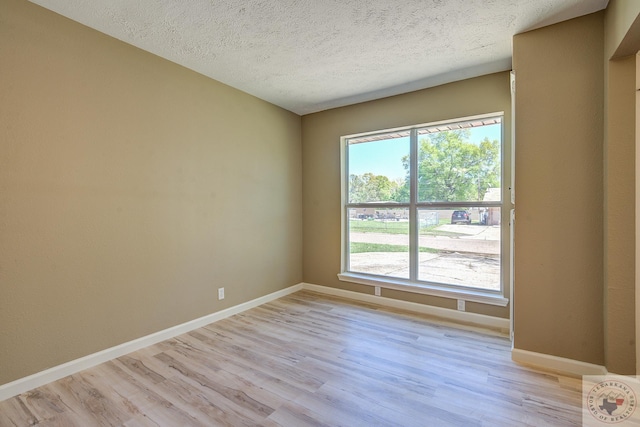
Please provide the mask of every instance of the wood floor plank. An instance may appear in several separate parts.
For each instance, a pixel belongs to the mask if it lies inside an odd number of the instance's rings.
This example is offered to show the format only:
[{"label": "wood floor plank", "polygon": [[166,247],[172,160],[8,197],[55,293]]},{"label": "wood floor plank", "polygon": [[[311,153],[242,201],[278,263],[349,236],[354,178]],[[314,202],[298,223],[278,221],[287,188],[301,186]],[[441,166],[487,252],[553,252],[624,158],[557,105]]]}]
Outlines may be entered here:
[{"label": "wood floor plank", "polygon": [[[258,348],[253,350],[225,342],[220,336],[206,336],[210,332],[204,329],[200,334],[192,333],[191,335],[213,346],[215,352],[220,353],[241,363],[248,370],[259,370],[270,373],[300,388],[305,389],[310,391],[314,391],[323,384],[323,380],[318,378],[311,372],[306,372],[296,368],[295,364],[289,362],[286,357],[276,358],[272,357],[267,353],[261,353]],[[283,348],[283,351],[286,355],[287,350]]]},{"label": "wood floor plank", "polygon": [[204,425],[177,404],[180,401],[174,396],[165,397],[161,392],[163,390],[150,380],[136,375],[127,371],[126,366],[122,364],[116,358],[116,360],[105,363],[105,367],[111,374],[107,381],[133,405],[153,423],[160,425]]},{"label": "wood floor plank", "polygon": [[305,291],[301,291],[65,378],[0,403],[0,426],[206,426],[327,427],[332,426],[536,426],[570,427],[581,425],[581,380],[521,367],[511,361],[509,341],[497,332],[465,327],[417,314]]},{"label": "wood floor plank", "polygon": [[20,425],[19,422],[25,423],[27,425],[34,425],[39,422],[38,418],[26,406],[23,400],[27,395],[23,395],[0,403],[2,409],[0,411],[0,426],[11,426]]},{"label": "wood floor plank", "polygon": [[332,427],[338,424],[330,424],[325,421],[321,415],[312,411],[306,407],[293,402],[286,402],[273,413],[269,416],[268,420],[272,421],[281,426],[312,427]]}]

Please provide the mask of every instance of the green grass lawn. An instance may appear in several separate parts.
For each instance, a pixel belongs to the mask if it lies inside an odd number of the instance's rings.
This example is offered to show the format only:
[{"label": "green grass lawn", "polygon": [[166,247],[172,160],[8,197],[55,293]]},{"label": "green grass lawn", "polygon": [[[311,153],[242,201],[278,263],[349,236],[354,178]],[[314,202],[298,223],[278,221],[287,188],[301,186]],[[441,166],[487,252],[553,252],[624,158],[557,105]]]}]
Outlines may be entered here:
[{"label": "green grass lawn", "polygon": [[374,232],[392,234],[408,234],[409,224],[407,221],[386,221],[364,220],[350,220],[350,230],[356,232]]},{"label": "green grass lawn", "polygon": [[[358,220],[350,219],[350,231],[354,232],[396,234],[409,234],[409,221],[390,221],[368,220]],[[440,230],[436,229],[441,225],[450,223],[449,219],[441,219],[438,225],[420,228],[420,234],[423,235],[461,236],[467,234]]]},{"label": "green grass lawn", "polygon": [[[359,253],[378,252],[409,252],[409,245],[399,245],[383,244],[360,242],[350,242],[350,253],[353,254]],[[419,252],[437,253],[437,250],[430,248],[424,247],[420,247]]]}]

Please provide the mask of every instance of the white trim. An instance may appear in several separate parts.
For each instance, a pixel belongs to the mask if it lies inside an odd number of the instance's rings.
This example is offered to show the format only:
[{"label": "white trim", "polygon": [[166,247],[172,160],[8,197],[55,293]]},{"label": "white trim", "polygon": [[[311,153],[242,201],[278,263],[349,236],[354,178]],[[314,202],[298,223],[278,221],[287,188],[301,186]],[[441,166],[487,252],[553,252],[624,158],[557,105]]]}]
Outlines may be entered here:
[{"label": "white trim", "polygon": [[339,280],[371,286],[378,286],[382,288],[398,290],[408,292],[448,298],[455,299],[461,299],[468,301],[505,307],[509,303],[508,299],[499,294],[478,291],[474,291],[469,289],[457,289],[433,286],[434,285],[420,285],[407,283],[386,278],[373,278],[370,276],[353,273],[342,273],[338,275]]},{"label": "white trim", "polygon": [[607,369],[603,366],[566,358],[514,348],[511,353],[513,361],[523,364],[544,369],[545,370],[572,376],[595,375],[607,375]]},{"label": "white trim", "polygon": [[303,283],[303,289],[369,303],[401,309],[428,315],[455,322],[479,326],[484,328],[497,329],[503,333],[507,333],[509,329],[509,320],[501,318],[473,313],[454,310],[411,302],[399,300],[378,296],[323,286]]},{"label": "white trim", "polygon": [[381,129],[357,133],[353,134],[343,135],[342,138],[347,139],[354,139],[364,137],[371,135],[391,133],[395,133],[403,131],[408,131],[415,128],[415,129],[440,126],[453,123],[466,123],[494,117],[500,116],[503,121],[504,117],[504,111],[496,111],[494,112],[456,118],[435,121],[424,123],[398,127]]},{"label": "white trim", "polygon": [[[482,125],[497,124],[501,125],[500,158],[500,165],[509,164],[504,156],[508,146],[504,143],[504,129],[505,111],[496,112],[449,119],[408,126],[344,135],[340,139],[341,205],[341,273],[337,275],[340,280],[361,284],[441,297],[506,307],[509,301],[504,295],[504,272],[507,267],[503,255],[500,255],[500,292],[478,291],[471,287],[463,287],[459,290],[433,283],[423,283],[418,280],[418,241],[417,226],[419,209],[425,207],[441,208],[468,207],[469,203],[473,205],[497,207],[501,209],[502,223],[499,234],[504,235],[507,211],[509,211],[505,194],[504,184],[507,180],[504,174],[507,169],[513,172],[513,164],[508,168],[502,167],[500,174],[501,189],[500,200],[477,202],[464,201],[450,202],[445,201],[417,202],[418,168],[418,138],[420,131],[431,132],[439,132],[442,126],[461,128],[472,126],[476,121],[482,121]],[[352,272],[350,268],[349,248],[350,244],[349,224],[350,218],[349,209],[372,208],[409,208],[409,280],[400,281]],[[348,197],[349,157],[349,141],[356,143],[381,140],[386,137],[397,138],[399,133],[409,134],[410,149],[409,158],[410,197],[408,202],[398,203],[391,201],[369,203],[365,202],[349,203]],[[501,238],[501,253],[506,253],[505,247],[511,247],[513,243]]]},{"label": "white trim", "polygon": [[514,318],[515,318],[514,298],[515,288],[515,213],[515,209],[510,209],[510,230],[509,237],[510,241],[509,266],[509,295],[511,299],[511,303],[509,307],[510,315],[509,313],[510,323],[510,338],[513,343],[515,330]]},{"label": "white trim", "polygon": [[303,289],[303,284],[298,284],[275,292],[194,320],[112,347],[51,368],[0,386],[0,402],[33,389],[116,358],[191,331],[266,303]]}]

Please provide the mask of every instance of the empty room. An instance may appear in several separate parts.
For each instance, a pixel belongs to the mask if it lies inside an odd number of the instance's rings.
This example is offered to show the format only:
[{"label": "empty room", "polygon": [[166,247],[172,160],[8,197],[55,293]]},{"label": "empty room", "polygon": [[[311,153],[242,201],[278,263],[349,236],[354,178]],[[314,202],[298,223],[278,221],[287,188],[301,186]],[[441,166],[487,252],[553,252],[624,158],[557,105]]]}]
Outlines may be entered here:
[{"label": "empty room", "polygon": [[640,411],[636,411],[640,293],[637,276],[637,178],[640,95],[640,2],[633,0],[456,0],[341,2],[324,0],[190,1],[0,0],[0,426],[241,426],[523,426],[640,425]]}]

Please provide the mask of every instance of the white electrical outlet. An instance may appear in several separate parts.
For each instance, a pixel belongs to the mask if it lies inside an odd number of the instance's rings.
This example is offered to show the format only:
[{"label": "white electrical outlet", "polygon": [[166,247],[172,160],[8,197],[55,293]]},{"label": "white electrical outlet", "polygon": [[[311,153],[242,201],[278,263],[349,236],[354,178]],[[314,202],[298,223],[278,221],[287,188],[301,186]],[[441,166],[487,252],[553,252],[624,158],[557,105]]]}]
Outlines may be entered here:
[{"label": "white electrical outlet", "polygon": [[375,286],[375,296],[380,296],[381,294],[381,290],[380,286]]},{"label": "white electrical outlet", "polygon": [[218,298],[219,300],[223,300],[225,296],[224,292],[224,288],[219,288],[218,291]]},{"label": "white electrical outlet", "polygon": [[465,311],[465,300],[458,299],[457,302],[457,310],[460,311]]}]

